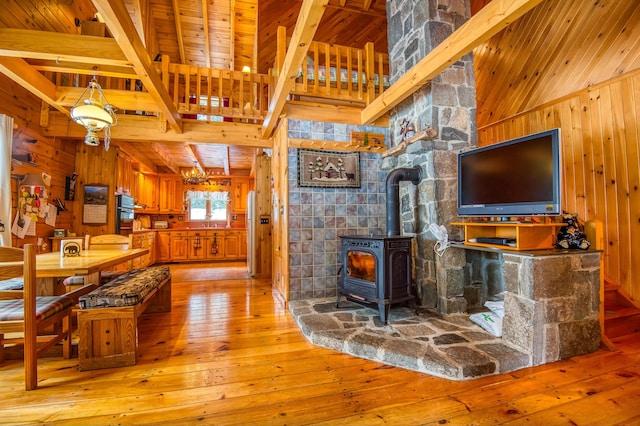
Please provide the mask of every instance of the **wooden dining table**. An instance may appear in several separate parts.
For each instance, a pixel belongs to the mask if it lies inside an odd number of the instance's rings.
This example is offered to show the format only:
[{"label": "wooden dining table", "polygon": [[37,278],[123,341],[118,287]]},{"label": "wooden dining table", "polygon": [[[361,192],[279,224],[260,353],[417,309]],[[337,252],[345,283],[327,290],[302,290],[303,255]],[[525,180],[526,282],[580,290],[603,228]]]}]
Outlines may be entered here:
[{"label": "wooden dining table", "polygon": [[36,255],[36,275],[38,283],[38,295],[53,295],[61,292],[57,287],[58,279],[71,276],[87,276],[86,282],[100,283],[100,272],[149,253],[148,249],[137,248],[139,249],[95,250],[82,250],[79,256],[61,256],[60,252],[43,253]]}]

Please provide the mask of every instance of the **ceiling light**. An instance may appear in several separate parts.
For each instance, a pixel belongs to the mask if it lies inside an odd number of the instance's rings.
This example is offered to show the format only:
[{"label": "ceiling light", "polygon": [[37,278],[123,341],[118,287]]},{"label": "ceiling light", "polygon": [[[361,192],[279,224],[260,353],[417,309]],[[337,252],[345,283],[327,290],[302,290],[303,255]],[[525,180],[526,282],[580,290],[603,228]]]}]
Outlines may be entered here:
[{"label": "ceiling light", "polygon": [[194,161],[194,165],[193,169],[187,172],[182,171],[183,181],[184,184],[203,184],[208,182],[211,176],[209,172],[205,172],[201,171],[197,168],[197,162]]},{"label": "ceiling light", "polygon": [[71,118],[77,123],[86,128],[87,134],[84,140],[85,144],[93,146],[99,146],[100,142],[97,132],[104,130],[105,134],[104,140],[105,146],[105,150],[109,150],[110,138],[110,127],[117,124],[117,118],[114,107],[110,105],[104,95],[100,86],[94,78],[89,84],[81,96],[71,109]]}]

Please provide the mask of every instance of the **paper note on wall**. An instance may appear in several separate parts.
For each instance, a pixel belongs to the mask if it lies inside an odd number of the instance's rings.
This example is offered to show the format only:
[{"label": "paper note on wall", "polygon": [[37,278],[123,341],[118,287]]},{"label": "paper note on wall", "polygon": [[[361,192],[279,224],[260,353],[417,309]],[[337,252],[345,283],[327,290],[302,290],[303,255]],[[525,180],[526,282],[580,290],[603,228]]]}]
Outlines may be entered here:
[{"label": "paper note on wall", "polygon": [[23,239],[26,234],[28,229],[31,224],[31,218],[28,216],[18,214],[16,216],[11,229],[12,233],[18,237],[18,238]]},{"label": "paper note on wall", "polygon": [[57,216],[57,212],[58,210],[56,206],[52,204],[48,204],[47,207],[47,213],[45,221],[46,224],[50,226],[55,227]]}]

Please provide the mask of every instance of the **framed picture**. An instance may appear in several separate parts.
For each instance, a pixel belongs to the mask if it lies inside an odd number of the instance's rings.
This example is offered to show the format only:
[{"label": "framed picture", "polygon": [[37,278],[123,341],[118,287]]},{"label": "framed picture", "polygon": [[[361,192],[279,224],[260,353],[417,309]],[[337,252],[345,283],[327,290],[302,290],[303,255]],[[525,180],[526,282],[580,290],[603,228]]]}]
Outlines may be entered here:
[{"label": "framed picture", "polygon": [[323,151],[303,149],[298,149],[298,183],[300,187],[359,188],[360,186],[360,157],[359,152],[327,151]]},{"label": "framed picture", "polygon": [[83,211],[83,224],[107,224],[108,199],[109,192],[108,190],[108,186],[92,184],[84,186]]}]

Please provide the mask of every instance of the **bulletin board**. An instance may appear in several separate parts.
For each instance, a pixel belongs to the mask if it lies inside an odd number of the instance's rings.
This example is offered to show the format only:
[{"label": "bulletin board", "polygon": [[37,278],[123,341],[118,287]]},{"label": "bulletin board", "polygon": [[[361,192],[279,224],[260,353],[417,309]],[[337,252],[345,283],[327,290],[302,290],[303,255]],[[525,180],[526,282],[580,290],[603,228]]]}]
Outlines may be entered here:
[{"label": "bulletin board", "polygon": [[107,185],[91,184],[84,187],[83,210],[83,224],[107,224],[108,200],[109,191]]}]

